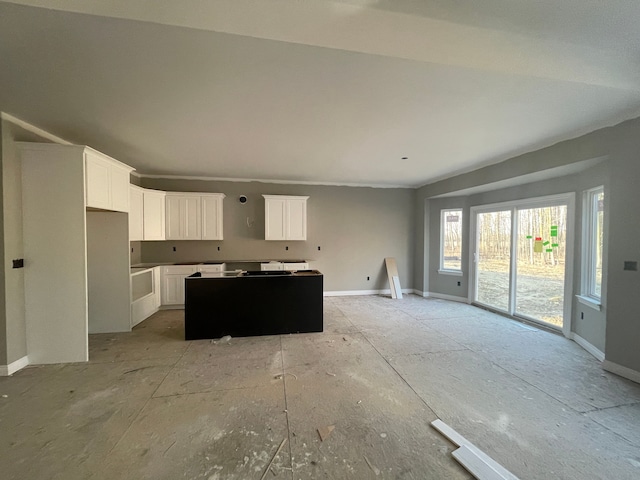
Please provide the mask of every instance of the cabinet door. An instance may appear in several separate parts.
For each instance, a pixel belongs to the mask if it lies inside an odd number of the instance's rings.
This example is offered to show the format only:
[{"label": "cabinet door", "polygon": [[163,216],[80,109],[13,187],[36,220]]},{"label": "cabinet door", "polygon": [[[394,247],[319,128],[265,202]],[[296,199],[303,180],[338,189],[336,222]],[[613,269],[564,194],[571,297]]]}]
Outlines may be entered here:
[{"label": "cabinet door", "polygon": [[306,198],[296,199],[298,198],[292,198],[287,200],[286,217],[286,240],[306,240],[307,238]]},{"label": "cabinet door", "polygon": [[110,209],[115,211],[128,212],[130,207],[129,204],[129,195],[130,175],[128,170],[110,164],[110,174],[109,178],[110,184],[110,191],[111,205]]},{"label": "cabinet door", "polygon": [[223,240],[223,195],[201,196],[202,220],[202,240]]},{"label": "cabinet door", "polygon": [[165,196],[164,192],[159,192],[148,190],[144,190],[144,240],[165,240]]},{"label": "cabinet door", "polygon": [[185,294],[184,289],[185,275],[165,275],[164,278],[163,284],[162,304],[167,305],[177,305],[184,304],[184,298]]},{"label": "cabinet door", "polygon": [[129,190],[130,198],[129,223],[129,241],[139,241],[144,239],[143,222],[143,193],[142,189],[131,185]]},{"label": "cabinet door", "polygon": [[85,154],[85,171],[86,205],[88,207],[109,210],[111,207],[110,163],[88,151]]},{"label": "cabinet door", "polygon": [[286,214],[286,200],[278,198],[265,198],[265,240],[285,240],[286,238],[285,222]]},{"label": "cabinet door", "polygon": [[202,222],[201,215],[201,198],[198,196],[186,196],[181,199],[181,207],[184,217],[182,238],[186,240],[198,240],[202,238],[201,231]]},{"label": "cabinet door", "polygon": [[181,225],[182,221],[181,208],[181,197],[171,195],[167,195],[165,204],[166,208],[165,222],[166,232],[166,240],[181,239]]}]

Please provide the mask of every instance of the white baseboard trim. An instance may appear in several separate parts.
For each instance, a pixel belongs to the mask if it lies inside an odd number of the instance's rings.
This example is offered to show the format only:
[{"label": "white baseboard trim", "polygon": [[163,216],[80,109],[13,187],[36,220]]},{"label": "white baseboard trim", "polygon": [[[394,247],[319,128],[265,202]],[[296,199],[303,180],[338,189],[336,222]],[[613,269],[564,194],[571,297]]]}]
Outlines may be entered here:
[{"label": "white baseboard trim", "polygon": [[[343,291],[324,291],[322,295],[326,297],[339,296],[355,296],[378,295],[390,295],[391,293],[390,289],[384,289],[380,290],[365,290]],[[408,288],[406,289],[402,289],[402,293],[410,294],[416,291],[412,289]]]},{"label": "white baseboard trim", "polygon": [[625,378],[637,383],[640,383],[640,372],[632,369],[615,363],[608,360],[604,360],[602,364],[603,369],[610,372]]},{"label": "white baseboard trim", "polygon": [[570,338],[592,355],[601,362],[605,361],[605,354],[597,348],[582,337],[572,331]]},{"label": "white baseboard trim", "polygon": [[0,376],[9,376],[25,367],[29,365],[28,356],[25,356],[13,362],[8,365],[0,365]]},{"label": "white baseboard trim", "polygon": [[423,296],[429,298],[433,298],[447,300],[452,301],[469,304],[471,303],[466,297],[462,297],[444,294],[439,293],[435,292],[423,292]]}]

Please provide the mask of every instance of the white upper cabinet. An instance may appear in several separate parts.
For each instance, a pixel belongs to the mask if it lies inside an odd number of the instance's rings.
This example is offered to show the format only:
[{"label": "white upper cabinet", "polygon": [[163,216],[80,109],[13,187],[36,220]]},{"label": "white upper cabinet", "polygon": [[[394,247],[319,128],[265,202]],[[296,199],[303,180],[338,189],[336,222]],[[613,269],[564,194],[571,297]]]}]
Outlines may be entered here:
[{"label": "white upper cabinet", "polygon": [[144,213],[143,217],[144,233],[144,240],[165,240],[166,236],[165,229],[165,192],[156,190],[144,189],[143,194],[143,199]]},{"label": "white upper cabinet", "polygon": [[166,192],[166,240],[223,240],[223,204],[224,194],[184,193]]},{"label": "white upper cabinet", "polygon": [[144,214],[143,206],[144,196],[143,189],[134,185],[130,185],[130,199],[129,222],[129,241],[137,241],[144,240],[144,228],[143,230],[144,220],[143,216]]},{"label": "white upper cabinet", "polygon": [[201,231],[203,240],[223,240],[223,204],[224,194],[212,194],[210,195],[202,195],[201,198],[202,220],[202,227]]},{"label": "white upper cabinet", "polygon": [[129,236],[131,241],[150,240],[165,240],[165,192],[161,191],[145,189],[130,184]]},{"label": "white upper cabinet", "polygon": [[130,173],[133,169],[120,162],[89,148],[85,147],[84,151],[86,196],[86,207],[114,211],[128,212],[130,199],[129,180]]},{"label": "white upper cabinet", "polygon": [[263,195],[265,199],[265,240],[307,240],[307,204],[308,196],[303,196]]}]

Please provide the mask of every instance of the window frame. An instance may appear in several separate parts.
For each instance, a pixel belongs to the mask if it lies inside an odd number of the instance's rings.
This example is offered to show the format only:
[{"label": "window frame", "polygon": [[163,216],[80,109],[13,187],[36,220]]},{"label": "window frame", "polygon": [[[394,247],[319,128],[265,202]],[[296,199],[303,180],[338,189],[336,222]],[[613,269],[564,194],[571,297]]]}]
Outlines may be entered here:
[{"label": "window frame", "polygon": [[[599,212],[598,203],[598,196],[602,194],[604,203],[604,186],[601,185],[587,190],[583,193],[583,205],[582,258],[581,292],[577,299],[582,303],[599,310],[602,303],[602,276],[600,286],[600,295],[596,291],[597,265],[598,238],[598,216]],[[602,229],[604,230],[605,221],[604,216],[604,207],[602,211],[603,217]],[[602,255],[604,258],[604,233],[603,231]]]},{"label": "window frame", "polygon": [[[439,266],[438,273],[443,274],[462,276],[463,275],[462,266],[462,257],[464,236],[462,231],[463,213],[463,208],[443,208],[440,213],[440,241]],[[460,218],[460,227],[461,231],[460,238],[460,269],[445,268],[444,264],[445,260],[444,258],[445,244],[445,232],[446,214],[451,214],[457,211]]]}]

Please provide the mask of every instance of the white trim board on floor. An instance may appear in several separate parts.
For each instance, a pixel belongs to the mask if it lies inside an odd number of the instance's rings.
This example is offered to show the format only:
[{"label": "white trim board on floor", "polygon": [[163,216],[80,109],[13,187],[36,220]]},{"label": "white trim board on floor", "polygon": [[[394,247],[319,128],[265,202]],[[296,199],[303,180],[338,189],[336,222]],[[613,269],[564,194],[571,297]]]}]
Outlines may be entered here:
[{"label": "white trim board on floor", "polygon": [[615,374],[640,384],[640,372],[624,366],[615,363],[608,360],[604,360],[602,364],[603,369],[607,371]]},{"label": "white trim board on floor", "polygon": [[25,356],[7,365],[0,365],[0,376],[9,376],[18,371],[24,368],[29,365],[28,356]]},{"label": "white trim board on floor", "polygon": [[[337,296],[354,296],[377,295],[382,295],[386,294],[389,295],[391,294],[390,289],[384,289],[380,290],[366,290],[344,291],[324,291],[322,295],[326,297]],[[402,292],[409,294],[416,292],[412,289],[402,289]]]},{"label": "white trim board on floor", "polygon": [[423,292],[423,296],[427,298],[433,298],[447,300],[452,301],[469,304],[471,303],[468,298],[464,297],[450,295],[433,292]]},{"label": "white trim board on floor", "polygon": [[518,480],[518,477],[517,477],[481,450],[459,433],[440,419],[437,419],[431,422],[432,427],[438,431],[456,446],[460,447],[465,446],[481,461],[488,466],[500,476],[499,478],[507,480]]},{"label": "white trim board on floor", "polygon": [[570,338],[601,362],[605,360],[605,354],[597,348],[582,337],[572,331]]}]

